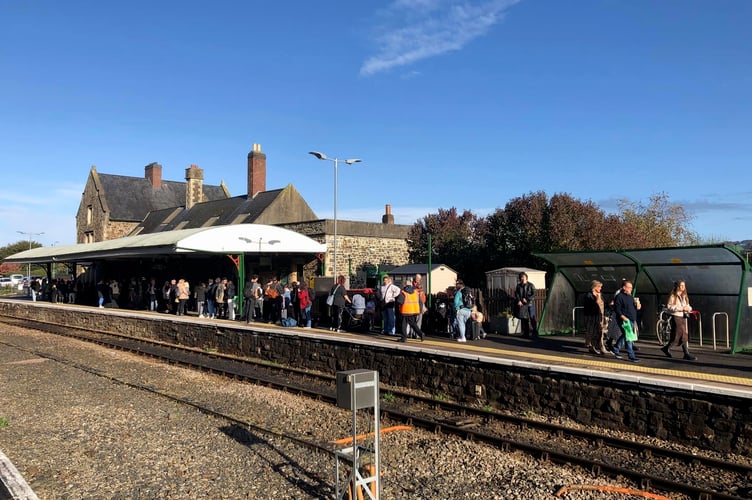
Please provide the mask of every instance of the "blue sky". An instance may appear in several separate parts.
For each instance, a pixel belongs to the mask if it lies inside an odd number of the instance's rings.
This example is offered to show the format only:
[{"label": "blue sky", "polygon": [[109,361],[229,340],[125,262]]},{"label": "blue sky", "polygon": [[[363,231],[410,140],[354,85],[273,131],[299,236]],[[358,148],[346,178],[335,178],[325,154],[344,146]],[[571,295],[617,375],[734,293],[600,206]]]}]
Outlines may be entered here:
[{"label": "blue sky", "polygon": [[257,142],[267,155],[269,190],[293,183],[320,218],[333,216],[333,165],[306,154],[314,149],[339,158],[363,158],[362,164],[339,167],[338,218],[379,222],[388,203],[398,223],[411,224],[428,213],[452,206],[485,215],[527,192],[568,193],[613,212],[619,197],[641,202],[662,191],[694,216],[693,229],[709,241],[752,239],[752,139],[752,36],[749,32],[752,3],[746,0],[484,0],[460,2],[437,0],[354,1],[133,1],[125,2],[0,0],[0,164],[3,172],[0,193],[0,246],[29,238],[16,231],[45,233],[31,237],[44,245],[75,243],[75,214],[91,164],[103,173],[141,177],[148,162],[162,163],[164,179],[181,181],[191,163],[204,168],[205,184],[226,183],[233,195],[246,194],[246,155]]}]

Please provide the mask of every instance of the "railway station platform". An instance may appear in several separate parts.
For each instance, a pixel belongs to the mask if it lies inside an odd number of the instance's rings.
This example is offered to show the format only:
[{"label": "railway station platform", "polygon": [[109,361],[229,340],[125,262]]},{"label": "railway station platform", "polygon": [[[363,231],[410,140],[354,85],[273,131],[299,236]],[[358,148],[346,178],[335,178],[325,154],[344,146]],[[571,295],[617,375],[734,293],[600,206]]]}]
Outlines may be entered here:
[{"label": "railway station platform", "polygon": [[585,424],[594,424],[743,453],[752,453],[752,353],[730,353],[724,348],[691,344],[690,348],[697,361],[683,360],[679,348],[670,359],[661,352],[657,339],[649,338],[636,341],[638,364],[606,354],[599,356],[588,353],[581,336],[553,335],[533,339],[490,333],[485,339],[460,343],[446,336],[427,336],[424,341],[399,342],[399,336],[387,336],[376,333],[335,333],[327,329],[287,327],[148,312],[29,301],[21,297],[0,299],[0,323],[6,318],[34,323],[87,328],[107,332],[151,338],[232,355],[246,356],[323,372],[359,369],[379,370],[381,381],[394,386],[425,391],[457,400],[474,401],[500,408],[525,409],[547,415],[560,415]]}]

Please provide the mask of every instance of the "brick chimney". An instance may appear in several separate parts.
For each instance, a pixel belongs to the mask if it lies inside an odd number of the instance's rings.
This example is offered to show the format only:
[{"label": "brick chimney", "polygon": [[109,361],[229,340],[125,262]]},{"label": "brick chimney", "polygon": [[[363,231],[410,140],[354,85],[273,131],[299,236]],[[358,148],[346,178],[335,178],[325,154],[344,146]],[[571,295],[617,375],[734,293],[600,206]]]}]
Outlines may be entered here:
[{"label": "brick chimney", "polygon": [[185,205],[186,209],[190,209],[194,204],[204,202],[203,185],[203,175],[204,171],[196,165],[192,165],[185,170],[186,188],[186,194]]},{"label": "brick chimney", "polygon": [[248,186],[247,195],[250,199],[260,192],[266,191],[266,155],[261,150],[260,144],[253,144],[253,150],[248,154],[247,183]]},{"label": "brick chimney", "polygon": [[385,209],[385,213],[382,217],[382,223],[385,224],[394,224],[394,217],[391,213],[391,206],[390,204],[386,204]]},{"label": "brick chimney", "polygon": [[145,167],[145,178],[149,180],[153,188],[157,189],[161,188],[162,182],[162,167],[159,163],[153,162],[155,163],[151,163]]}]

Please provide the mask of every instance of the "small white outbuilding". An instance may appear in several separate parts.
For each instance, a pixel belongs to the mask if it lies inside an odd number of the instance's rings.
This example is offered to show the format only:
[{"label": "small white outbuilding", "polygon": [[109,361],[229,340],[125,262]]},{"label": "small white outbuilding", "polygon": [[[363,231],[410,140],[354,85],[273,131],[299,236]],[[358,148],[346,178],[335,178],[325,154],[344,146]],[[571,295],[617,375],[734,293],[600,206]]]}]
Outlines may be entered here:
[{"label": "small white outbuilding", "polygon": [[486,288],[490,290],[496,290],[513,291],[518,283],[518,277],[521,272],[525,272],[528,276],[528,281],[534,285],[536,289],[542,290],[546,288],[545,275],[545,271],[522,267],[506,267],[486,272]]}]

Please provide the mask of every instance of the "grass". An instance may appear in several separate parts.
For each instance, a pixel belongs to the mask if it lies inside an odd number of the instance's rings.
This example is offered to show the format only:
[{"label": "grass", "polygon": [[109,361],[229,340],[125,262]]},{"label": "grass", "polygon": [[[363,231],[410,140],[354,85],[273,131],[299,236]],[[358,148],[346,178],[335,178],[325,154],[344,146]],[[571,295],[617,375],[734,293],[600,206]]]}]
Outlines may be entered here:
[{"label": "grass", "polygon": [[382,395],[382,400],[386,402],[391,403],[395,401],[396,399],[396,397],[391,393],[387,392]]},{"label": "grass", "polygon": [[8,426],[9,424],[9,422],[7,418],[5,417],[0,417],[0,428],[4,428]]}]

